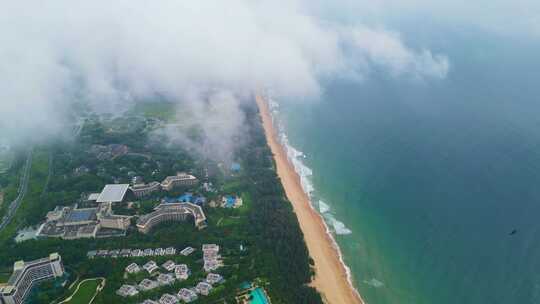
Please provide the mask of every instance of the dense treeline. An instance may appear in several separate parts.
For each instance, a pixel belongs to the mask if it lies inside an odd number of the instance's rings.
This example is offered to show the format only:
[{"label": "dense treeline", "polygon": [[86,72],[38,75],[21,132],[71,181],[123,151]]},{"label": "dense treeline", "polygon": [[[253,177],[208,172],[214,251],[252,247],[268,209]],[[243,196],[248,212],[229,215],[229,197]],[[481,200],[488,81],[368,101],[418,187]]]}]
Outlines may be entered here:
[{"label": "dense treeline", "polygon": [[269,290],[274,303],[307,303],[311,304],[322,303],[321,297],[314,288],[307,286],[313,274],[310,265],[310,257],[297,219],[290,204],[287,200],[283,188],[274,168],[272,154],[267,144],[257,111],[253,108],[246,109],[250,133],[249,138],[250,142],[242,153],[246,167],[247,176],[250,180],[250,193],[256,205],[249,217],[252,236],[258,248],[261,252],[257,265],[262,276],[268,277],[271,283]]}]

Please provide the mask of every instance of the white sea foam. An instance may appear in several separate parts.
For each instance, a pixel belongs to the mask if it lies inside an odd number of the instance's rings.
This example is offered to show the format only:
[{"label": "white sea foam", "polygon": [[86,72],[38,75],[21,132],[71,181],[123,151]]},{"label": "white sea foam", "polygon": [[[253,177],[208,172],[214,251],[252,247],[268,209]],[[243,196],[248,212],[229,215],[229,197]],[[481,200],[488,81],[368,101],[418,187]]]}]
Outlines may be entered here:
[{"label": "white sea foam", "polygon": [[319,200],[319,212],[322,213],[326,213],[330,211],[330,206],[323,201],[321,200]]},{"label": "white sea foam", "polygon": [[375,288],[379,288],[384,286],[384,283],[380,281],[375,278],[371,278],[373,279],[367,280],[362,281],[366,284],[371,286]]},{"label": "white sea foam", "polygon": [[[310,199],[310,206],[315,210],[312,201],[312,194],[314,190],[314,187],[310,180],[310,178],[313,174],[312,170],[303,163],[299,158],[306,158],[305,154],[291,146],[290,144],[283,125],[279,120],[279,104],[272,99],[270,92],[266,92],[265,96],[265,100],[267,100],[270,111],[273,126],[277,129],[279,141],[286,153],[289,160],[293,166],[296,172],[300,177],[302,187],[304,191]],[[345,224],[337,220],[333,215],[329,213],[330,209],[329,205],[319,200],[319,213],[324,215],[323,220],[326,232],[330,238],[339,258],[340,262],[344,268],[346,273],[348,283],[357,295],[361,297],[353,284],[351,269],[345,264],[342,252],[333,235],[329,227],[327,222],[324,218],[330,215],[331,219],[329,221],[331,224],[335,234],[339,235],[340,234],[345,235],[353,232],[345,226]]]},{"label": "white sea foam", "polygon": [[335,234],[338,235],[347,235],[352,234],[352,231],[348,228],[346,227],[344,223],[336,219],[335,216],[330,213],[324,213],[324,218],[329,222],[333,229]]}]

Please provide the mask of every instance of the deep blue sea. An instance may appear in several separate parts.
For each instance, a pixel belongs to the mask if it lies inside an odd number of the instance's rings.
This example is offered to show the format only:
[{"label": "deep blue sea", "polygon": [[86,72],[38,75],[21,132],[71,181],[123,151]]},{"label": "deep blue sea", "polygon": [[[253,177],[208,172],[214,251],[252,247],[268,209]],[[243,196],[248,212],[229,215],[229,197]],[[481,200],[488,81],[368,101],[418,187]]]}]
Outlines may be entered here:
[{"label": "deep blue sea", "polygon": [[540,40],[497,34],[470,27],[434,24],[415,28],[404,23],[400,28],[404,41],[413,48],[425,47],[448,56],[452,68],[444,80],[428,79],[422,81],[390,75],[383,70],[374,69],[361,82],[344,79],[325,81],[323,95],[315,101],[280,100],[280,117],[288,135],[290,144],[305,154],[301,161],[313,171],[314,206],[323,212],[342,250],[346,263],[351,269],[355,285],[369,304],[423,304],[540,303]]}]

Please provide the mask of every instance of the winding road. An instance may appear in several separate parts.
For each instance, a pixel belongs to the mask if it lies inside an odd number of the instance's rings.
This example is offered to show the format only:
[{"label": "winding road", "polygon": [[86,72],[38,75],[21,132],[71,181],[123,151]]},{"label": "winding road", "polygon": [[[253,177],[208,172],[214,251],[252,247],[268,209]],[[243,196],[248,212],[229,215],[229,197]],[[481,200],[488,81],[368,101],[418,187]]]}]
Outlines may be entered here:
[{"label": "winding road", "polygon": [[0,231],[4,229],[10,222],[13,218],[16,212],[20,205],[23,200],[28,188],[28,184],[29,180],[32,163],[32,159],[33,151],[31,148],[27,156],[25,166],[23,170],[23,173],[20,180],[17,197],[10,203],[6,215],[2,219],[0,223]]}]

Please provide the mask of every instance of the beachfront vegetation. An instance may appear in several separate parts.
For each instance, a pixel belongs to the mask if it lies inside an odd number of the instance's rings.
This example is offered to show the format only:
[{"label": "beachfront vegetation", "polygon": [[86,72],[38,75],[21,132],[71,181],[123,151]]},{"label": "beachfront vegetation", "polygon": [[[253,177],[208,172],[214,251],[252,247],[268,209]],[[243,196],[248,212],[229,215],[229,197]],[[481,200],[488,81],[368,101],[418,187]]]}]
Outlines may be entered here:
[{"label": "beachfront vegetation", "polygon": [[[180,147],[167,145],[165,141],[151,138],[149,123],[134,117],[132,121],[114,119],[114,123],[94,119],[88,121],[75,142],[52,145],[35,153],[36,166],[30,180],[37,179],[24,202],[27,206],[18,213],[16,228],[39,223],[53,206],[83,202],[80,194],[98,191],[107,183],[130,182],[130,172],[135,172],[147,181],[157,180],[180,171],[190,171],[199,176],[203,176],[202,172],[211,171],[209,178],[221,194],[237,194],[243,198],[244,207],[232,209],[204,207],[208,220],[208,228],[198,231],[191,222],[160,225],[146,236],[132,228],[126,237],[107,239],[85,239],[79,240],[41,239],[15,243],[12,238],[16,229],[7,230],[1,235],[10,235],[0,242],[0,272],[8,273],[15,260],[40,258],[54,251],[59,251],[65,264],[72,273],[71,279],[80,278],[106,277],[107,283],[103,291],[98,294],[93,303],[138,303],[147,298],[155,298],[166,292],[176,292],[182,287],[192,286],[203,278],[201,245],[205,243],[216,243],[220,245],[225,266],[217,270],[227,280],[207,297],[201,297],[197,303],[233,302],[241,283],[261,278],[274,304],[285,303],[313,304],[322,303],[320,295],[308,285],[313,274],[308,253],[299,224],[275,171],[271,151],[267,145],[256,107],[246,107],[246,144],[239,147],[234,157],[242,166],[241,172],[233,175],[223,174],[214,161],[200,158]],[[114,293],[124,283],[136,284],[141,277],[124,276],[124,268],[132,262],[143,264],[152,259],[160,264],[169,259],[188,264],[193,273],[189,280],[126,299],[121,298]],[[154,248],[171,246],[181,249],[190,246],[197,249],[190,257],[99,258],[91,260],[86,258],[87,251],[97,249]],[[135,210],[128,210],[122,204],[114,208],[116,212],[130,214],[137,212],[145,213],[151,210],[163,195],[177,195],[186,190],[200,192],[200,188],[180,189],[174,193],[159,193],[139,201]],[[122,144],[129,146],[130,154],[99,160],[90,148],[95,145]],[[162,121],[171,117],[161,117],[164,108],[156,107],[161,114],[152,113],[151,108],[144,108],[144,115]],[[48,152],[53,156],[50,182],[46,183],[48,172]],[[206,193],[208,200],[219,198],[216,193]],[[62,297],[67,297],[72,291],[65,289]],[[128,127],[124,128],[110,127],[111,123]]]}]

